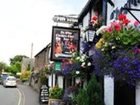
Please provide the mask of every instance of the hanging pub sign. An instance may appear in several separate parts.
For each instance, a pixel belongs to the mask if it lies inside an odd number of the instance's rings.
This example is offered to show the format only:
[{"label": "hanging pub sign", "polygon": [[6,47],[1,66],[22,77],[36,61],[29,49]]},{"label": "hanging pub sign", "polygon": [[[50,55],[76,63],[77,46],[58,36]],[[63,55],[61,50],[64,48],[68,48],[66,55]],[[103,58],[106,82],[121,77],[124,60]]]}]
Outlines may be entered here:
[{"label": "hanging pub sign", "polygon": [[65,23],[71,24],[77,22],[78,22],[78,18],[74,17],[67,16],[61,15],[54,15],[53,20],[54,22]]},{"label": "hanging pub sign", "polygon": [[67,58],[71,58],[73,52],[75,52],[79,51],[79,45],[80,33],[80,29],[71,28],[63,27],[53,26],[52,29],[52,38],[51,53],[51,60],[58,61],[60,61]]}]

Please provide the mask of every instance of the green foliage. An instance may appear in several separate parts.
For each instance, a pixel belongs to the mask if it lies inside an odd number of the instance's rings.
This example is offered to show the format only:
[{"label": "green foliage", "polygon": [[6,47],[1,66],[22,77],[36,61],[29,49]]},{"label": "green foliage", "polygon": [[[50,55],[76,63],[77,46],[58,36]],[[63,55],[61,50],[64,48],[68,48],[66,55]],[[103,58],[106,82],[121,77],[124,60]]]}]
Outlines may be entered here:
[{"label": "green foliage", "polygon": [[45,69],[42,69],[40,72],[39,77],[41,85],[47,84],[47,77],[45,76],[46,74]]},{"label": "green foliage", "polygon": [[22,82],[24,82],[28,80],[30,76],[31,72],[30,74],[30,71],[24,71],[23,73],[22,71],[20,78]]},{"label": "green foliage", "polygon": [[19,62],[15,62],[15,64],[11,65],[10,68],[9,68],[11,73],[15,75],[16,75],[16,73],[21,71],[21,63]]},{"label": "green foliage", "polygon": [[31,68],[30,64],[28,64],[27,69],[29,72],[31,69]]},{"label": "green foliage", "polygon": [[101,95],[101,87],[99,83],[97,81],[95,76],[93,76],[86,87],[85,88],[80,90],[78,95],[76,96],[76,100],[78,104],[79,105],[104,105],[103,102]]},{"label": "green foliage", "polygon": [[3,69],[4,71],[7,67],[7,66],[4,62],[0,62],[0,73],[1,73]]},{"label": "green foliage", "polygon": [[47,77],[43,76],[41,76],[40,79],[40,83],[43,85],[47,83]]},{"label": "green foliage", "polygon": [[15,75],[16,75],[17,72],[21,72],[21,66],[22,58],[29,58],[27,56],[23,55],[17,55],[12,58],[10,58],[10,64],[11,68],[10,66],[10,72]]},{"label": "green foliage", "polygon": [[59,86],[56,86],[52,88],[49,90],[49,98],[56,99],[62,99],[63,93],[63,89],[58,87]]},{"label": "green foliage", "polygon": [[110,48],[110,50],[112,46],[115,46],[115,48],[128,48],[135,45],[135,44],[140,43],[140,32],[138,30],[131,28],[123,28],[119,31],[113,30],[112,33],[105,32],[107,33],[103,34],[103,38],[104,38],[106,46],[105,44],[103,47],[105,49],[107,49]]},{"label": "green foliage", "polygon": [[21,62],[22,60],[22,58],[29,58],[27,56],[23,55],[17,55],[12,58],[10,58],[10,65],[13,65],[17,63],[15,62]]}]

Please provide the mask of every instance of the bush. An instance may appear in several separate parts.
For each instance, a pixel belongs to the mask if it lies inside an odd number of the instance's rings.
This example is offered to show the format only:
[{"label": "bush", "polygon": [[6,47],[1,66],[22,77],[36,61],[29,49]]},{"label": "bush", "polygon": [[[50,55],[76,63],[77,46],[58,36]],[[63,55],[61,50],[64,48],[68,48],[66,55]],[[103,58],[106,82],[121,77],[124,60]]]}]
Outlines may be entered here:
[{"label": "bush", "polygon": [[21,74],[20,78],[22,82],[28,81],[28,80],[30,76],[30,71],[23,71]]},{"label": "bush", "polygon": [[56,86],[52,88],[49,90],[49,98],[56,99],[62,99],[63,93],[63,89],[58,87],[59,86]]},{"label": "bush", "polygon": [[41,75],[40,80],[41,85],[46,85],[47,83],[47,77],[43,76],[42,77]]},{"label": "bush", "polygon": [[93,76],[89,82],[87,86],[88,87],[84,87],[86,88],[80,90],[78,95],[76,96],[76,100],[78,105],[104,105],[103,102],[103,100],[101,94],[101,89],[100,85],[97,81],[95,76]]}]

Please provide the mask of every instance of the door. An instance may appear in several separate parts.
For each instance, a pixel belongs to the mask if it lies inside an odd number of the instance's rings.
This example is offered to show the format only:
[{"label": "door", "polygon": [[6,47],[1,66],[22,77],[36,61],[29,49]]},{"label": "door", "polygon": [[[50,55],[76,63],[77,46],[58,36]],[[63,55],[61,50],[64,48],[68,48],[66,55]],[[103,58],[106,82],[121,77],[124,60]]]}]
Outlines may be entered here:
[{"label": "door", "polygon": [[135,86],[133,86],[129,84],[124,81],[117,81],[115,82],[114,93],[114,105],[135,105]]}]

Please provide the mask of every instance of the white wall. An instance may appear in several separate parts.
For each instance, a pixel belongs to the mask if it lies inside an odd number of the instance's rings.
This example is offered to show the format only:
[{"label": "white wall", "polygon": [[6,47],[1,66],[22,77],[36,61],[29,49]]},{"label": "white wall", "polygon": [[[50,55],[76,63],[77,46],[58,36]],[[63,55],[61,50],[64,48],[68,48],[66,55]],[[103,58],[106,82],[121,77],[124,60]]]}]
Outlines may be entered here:
[{"label": "white wall", "polygon": [[[83,24],[82,29],[85,30],[85,28],[89,25],[89,21],[90,17],[89,18],[90,14],[88,12],[87,14],[83,19]],[[84,36],[82,36],[84,40],[85,37],[85,34],[81,34]]]},{"label": "white wall", "polygon": [[111,77],[106,75],[105,77],[104,75],[104,99],[105,105],[114,105],[114,79]]},{"label": "white wall", "polygon": [[[115,6],[116,7],[112,7],[109,3],[107,6],[108,6],[107,13],[107,23],[111,22],[110,21],[110,16],[113,10],[116,10],[116,8],[120,9],[121,7],[125,7],[124,6],[127,1],[128,0],[111,0],[114,2]],[[133,12],[135,16],[140,20],[140,11],[132,11],[132,14]],[[129,14],[131,13],[127,13],[127,17],[130,19],[134,21],[135,19]],[[140,9],[140,3],[137,7],[133,5],[131,5],[131,8],[138,9]]]}]

